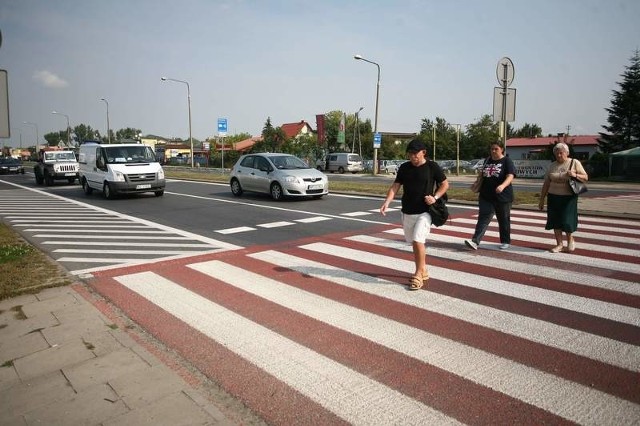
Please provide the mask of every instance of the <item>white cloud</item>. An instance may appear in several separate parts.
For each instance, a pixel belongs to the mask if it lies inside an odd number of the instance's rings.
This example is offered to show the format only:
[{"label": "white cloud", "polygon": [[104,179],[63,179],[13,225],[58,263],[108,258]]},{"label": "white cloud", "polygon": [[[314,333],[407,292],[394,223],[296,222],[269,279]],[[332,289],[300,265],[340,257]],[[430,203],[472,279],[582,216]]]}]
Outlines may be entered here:
[{"label": "white cloud", "polygon": [[53,73],[49,71],[44,70],[42,71],[38,71],[34,73],[33,78],[48,88],[55,88],[53,89],[63,88],[68,86],[68,82],[59,77]]}]

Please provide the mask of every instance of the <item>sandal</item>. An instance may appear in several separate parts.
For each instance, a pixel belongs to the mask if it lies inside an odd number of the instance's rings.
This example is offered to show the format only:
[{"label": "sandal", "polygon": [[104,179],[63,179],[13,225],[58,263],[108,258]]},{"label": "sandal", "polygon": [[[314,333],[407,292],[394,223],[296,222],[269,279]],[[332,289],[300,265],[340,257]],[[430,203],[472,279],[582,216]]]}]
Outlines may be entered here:
[{"label": "sandal", "polygon": [[409,289],[412,290],[418,290],[422,288],[424,284],[422,277],[417,276],[413,276],[410,281],[410,285]]},{"label": "sandal", "polygon": [[[422,280],[425,281],[429,280],[429,274],[428,270],[425,270],[422,275]],[[412,283],[413,278],[414,278],[418,276],[413,276],[409,278],[409,283]]]}]

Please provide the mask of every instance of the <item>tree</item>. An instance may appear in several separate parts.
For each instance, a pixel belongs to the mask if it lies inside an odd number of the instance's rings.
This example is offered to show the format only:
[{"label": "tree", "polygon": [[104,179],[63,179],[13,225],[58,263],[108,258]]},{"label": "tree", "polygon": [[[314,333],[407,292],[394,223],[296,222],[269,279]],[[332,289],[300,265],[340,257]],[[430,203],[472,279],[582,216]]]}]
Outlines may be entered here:
[{"label": "tree", "polygon": [[286,136],[280,127],[276,128],[273,127],[270,117],[268,117],[262,131],[262,141],[257,142],[252,149],[253,152],[281,152],[281,146],[286,140]]},{"label": "tree", "polygon": [[463,139],[465,144],[465,152],[469,152],[472,158],[486,158],[489,154],[489,146],[495,141],[500,140],[499,133],[499,124],[494,122],[493,121],[491,116],[485,113],[476,123],[468,124],[466,131],[466,138]]},{"label": "tree", "polygon": [[66,146],[67,140],[67,130],[60,130],[62,131],[48,133],[43,136],[46,141],[48,146],[57,146],[61,143]]},{"label": "tree", "polygon": [[527,138],[533,138],[537,137],[542,136],[542,131],[541,127],[536,124],[525,123],[521,128],[513,132],[512,137]]},{"label": "tree", "polygon": [[116,130],[115,139],[116,141],[129,140],[137,140],[140,134],[142,133],[140,129],[137,129],[128,127],[128,128],[121,129],[117,131]]},{"label": "tree", "polygon": [[608,125],[601,126],[607,132],[600,132],[599,145],[603,153],[610,153],[628,149],[638,146],[640,139],[640,51],[636,50],[630,61],[631,63],[622,74],[623,81],[619,83],[620,89],[613,91],[613,97],[611,103],[611,107],[605,109],[608,113]]},{"label": "tree", "polygon": [[79,144],[91,140],[100,140],[100,135],[98,131],[93,129],[89,126],[84,124],[79,124],[73,128],[73,132],[75,135],[76,142]]}]

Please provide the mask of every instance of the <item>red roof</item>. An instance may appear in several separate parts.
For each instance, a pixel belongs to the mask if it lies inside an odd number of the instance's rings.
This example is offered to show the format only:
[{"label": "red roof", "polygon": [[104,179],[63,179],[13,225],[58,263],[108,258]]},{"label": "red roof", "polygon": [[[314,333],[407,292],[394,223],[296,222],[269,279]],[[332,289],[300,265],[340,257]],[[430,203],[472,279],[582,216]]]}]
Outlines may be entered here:
[{"label": "red roof", "polygon": [[237,142],[233,144],[233,149],[237,151],[245,151],[251,148],[257,142],[262,140],[262,136],[253,136],[253,137]]},{"label": "red roof", "polygon": [[[532,147],[536,146],[545,147],[551,144],[554,144],[558,141],[565,142],[564,136],[556,137],[519,138],[513,138],[506,140],[507,147]],[[591,146],[598,145],[598,140],[599,136],[595,135],[578,135],[574,136],[570,135],[566,138],[566,144],[572,145]]]},{"label": "red roof", "polygon": [[281,128],[285,134],[288,139],[292,139],[299,135],[304,127],[308,127],[310,133],[312,130],[311,126],[305,121],[301,120],[300,122],[292,123],[288,123],[281,125]]}]

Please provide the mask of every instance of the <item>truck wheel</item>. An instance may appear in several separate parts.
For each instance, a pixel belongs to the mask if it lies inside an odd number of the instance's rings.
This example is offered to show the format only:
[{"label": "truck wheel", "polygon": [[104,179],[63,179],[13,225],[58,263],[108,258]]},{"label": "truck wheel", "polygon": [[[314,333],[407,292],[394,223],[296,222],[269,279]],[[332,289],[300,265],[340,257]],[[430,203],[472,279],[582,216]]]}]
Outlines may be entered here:
[{"label": "truck wheel", "polygon": [[34,173],[36,182],[38,185],[42,185],[44,181],[43,177],[40,175],[37,169],[38,168],[34,168]]},{"label": "truck wheel", "polygon": [[45,170],[44,175],[44,181],[46,186],[50,186],[53,185],[54,181],[53,177],[50,174],[47,170]]},{"label": "truck wheel", "polygon": [[115,196],[114,192],[111,187],[111,185],[107,182],[105,182],[103,186],[103,196],[107,199],[111,199],[115,198]]},{"label": "truck wheel", "polygon": [[93,190],[89,185],[85,177],[82,180],[82,186],[83,190],[86,195],[91,195],[93,191]]}]

